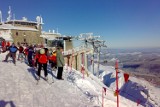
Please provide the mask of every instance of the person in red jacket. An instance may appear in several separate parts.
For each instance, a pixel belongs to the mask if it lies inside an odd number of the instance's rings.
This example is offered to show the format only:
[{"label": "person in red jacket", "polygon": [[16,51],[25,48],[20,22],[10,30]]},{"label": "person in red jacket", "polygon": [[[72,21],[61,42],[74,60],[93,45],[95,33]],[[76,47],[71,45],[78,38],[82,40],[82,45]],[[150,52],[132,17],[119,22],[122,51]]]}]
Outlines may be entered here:
[{"label": "person in red jacket", "polygon": [[23,58],[23,54],[24,56],[23,52],[24,48],[21,46],[19,46],[19,50],[18,48],[19,52],[17,61],[18,60],[21,60],[22,62]]},{"label": "person in red jacket", "polygon": [[2,52],[6,52],[6,41],[4,39],[2,42]]},{"label": "person in red jacket", "polygon": [[27,44],[24,50],[24,54],[26,59],[27,59],[28,53],[29,48]]},{"label": "person in red jacket", "polygon": [[8,40],[7,44],[8,48],[10,46],[10,42]]},{"label": "person in red jacket", "polygon": [[37,75],[39,76],[38,79],[39,81],[41,74],[41,69],[43,65],[44,74],[45,78],[45,80],[49,80],[48,79],[47,75],[48,77],[47,66],[48,58],[46,54],[45,53],[45,49],[40,49],[40,53],[38,61],[38,71]]},{"label": "person in red jacket", "polygon": [[8,51],[9,46],[10,48],[10,43],[9,40],[6,44],[6,48]]}]

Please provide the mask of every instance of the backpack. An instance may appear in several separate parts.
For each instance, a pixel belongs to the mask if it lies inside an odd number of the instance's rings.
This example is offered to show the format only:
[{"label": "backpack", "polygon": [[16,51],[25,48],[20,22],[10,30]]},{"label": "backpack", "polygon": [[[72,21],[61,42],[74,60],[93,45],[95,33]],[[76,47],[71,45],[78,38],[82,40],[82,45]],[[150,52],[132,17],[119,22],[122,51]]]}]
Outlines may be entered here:
[{"label": "backpack", "polygon": [[19,48],[19,52],[23,53],[21,52],[23,52],[23,47],[21,45]]},{"label": "backpack", "polygon": [[45,54],[41,54],[38,60],[38,62],[42,63],[43,64],[48,62],[47,56]]},{"label": "backpack", "polygon": [[18,50],[17,49],[16,47],[10,47],[10,52],[14,53]]},{"label": "backpack", "polygon": [[40,54],[44,54],[45,53],[45,49],[40,49]]}]

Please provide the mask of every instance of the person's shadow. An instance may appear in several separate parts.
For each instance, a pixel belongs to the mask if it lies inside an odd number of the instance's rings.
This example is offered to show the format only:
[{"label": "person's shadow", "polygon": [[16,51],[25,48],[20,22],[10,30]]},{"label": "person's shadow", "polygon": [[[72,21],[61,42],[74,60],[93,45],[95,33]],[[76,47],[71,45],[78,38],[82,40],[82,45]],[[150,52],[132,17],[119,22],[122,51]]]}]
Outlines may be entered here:
[{"label": "person's shadow", "polygon": [[[0,107],[16,107],[14,103],[12,102],[14,101],[8,101],[0,100]],[[9,105],[11,106],[8,106]]]},{"label": "person's shadow", "polygon": [[56,71],[56,69],[53,71],[51,67],[47,67],[47,69],[48,75],[49,73],[52,77],[53,78],[54,76],[55,80],[57,78],[55,74],[56,73],[52,73]]},{"label": "person's shadow", "polygon": [[[31,67],[27,69],[29,73],[31,73],[34,79],[37,80],[38,78],[37,72],[39,71],[36,71],[33,67],[32,69]],[[48,75],[49,73],[52,77],[53,78],[57,79],[55,78],[57,78],[53,72],[55,71],[52,71],[52,69],[48,67],[47,69]],[[42,76],[40,77],[43,79],[44,79]]]},{"label": "person's shadow", "polygon": [[37,76],[37,72],[33,67],[32,69],[31,67],[27,69],[29,73],[31,73],[35,80],[39,79],[38,78]]}]

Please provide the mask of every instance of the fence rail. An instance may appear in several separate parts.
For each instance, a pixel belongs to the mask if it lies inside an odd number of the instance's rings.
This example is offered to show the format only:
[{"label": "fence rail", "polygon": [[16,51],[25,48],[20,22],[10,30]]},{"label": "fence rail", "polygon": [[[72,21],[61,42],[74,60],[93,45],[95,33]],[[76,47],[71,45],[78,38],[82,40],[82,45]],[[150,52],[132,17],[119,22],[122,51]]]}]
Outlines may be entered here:
[{"label": "fence rail", "polygon": [[86,52],[91,50],[91,48],[87,48],[84,46],[79,46],[81,47],[76,47],[72,49],[70,49],[66,51],[65,50],[63,54],[65,55],[63,56],[71,55],[73,53],[77,53],[85,51]]}]

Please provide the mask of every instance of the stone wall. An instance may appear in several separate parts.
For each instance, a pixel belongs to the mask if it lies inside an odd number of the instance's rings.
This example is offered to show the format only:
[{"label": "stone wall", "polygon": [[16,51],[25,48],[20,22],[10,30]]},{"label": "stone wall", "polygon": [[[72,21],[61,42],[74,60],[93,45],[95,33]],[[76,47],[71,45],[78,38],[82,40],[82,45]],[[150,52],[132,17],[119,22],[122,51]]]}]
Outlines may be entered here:
[{"label": "stone wall", "polygon": [[73,42],[69,40],[64,40],[65,48],[64,46],[65,50],[66,51],[70,49],[73,49]]},{"label": "stone wall", "polygon": [[87,74],[88,77],[88,74],[89,76],[87,67],[88,65],[86,59],[87,61],[86,57],[87,59],[86,55],[86,51],[80,51],[78,52],[77,52],[73,54],[66,55],[64,58],[65,60],[65,64],[66,64],[70,67],[71,67],[71,63],[72,63],[72,67],[77,70],[80,71],[81,71],[82,59],[82,52],[83,54],[84,60],[85,74]]},{"label": "stone wall", "polygon": [[20,42],[18,43],[24,43],[25,42],[29,44],[41,44],[43,42],[43,38],[40,37],[40,32],[38,31],[30,31],[16,30],[11,30],[12,34],[12,39],[13,37],[14,43]]}]

